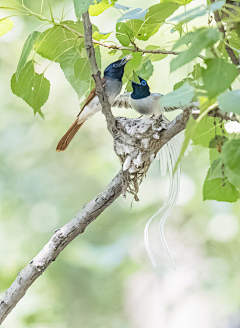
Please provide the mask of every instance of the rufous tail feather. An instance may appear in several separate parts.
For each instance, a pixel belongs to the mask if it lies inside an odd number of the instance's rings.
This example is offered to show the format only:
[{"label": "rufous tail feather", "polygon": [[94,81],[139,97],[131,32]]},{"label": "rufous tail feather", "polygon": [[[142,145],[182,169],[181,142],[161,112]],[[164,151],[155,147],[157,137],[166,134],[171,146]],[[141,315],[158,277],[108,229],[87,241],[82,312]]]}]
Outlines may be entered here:
[{"label": "rufous tail feather", "polygon": [[56,151],[61,152],[59,151],[64,151],[68,146],[71,141],[77,132],[83,124],[84,123],[78,124],[78,117],[61,139],[58,144],[56,148]]}]

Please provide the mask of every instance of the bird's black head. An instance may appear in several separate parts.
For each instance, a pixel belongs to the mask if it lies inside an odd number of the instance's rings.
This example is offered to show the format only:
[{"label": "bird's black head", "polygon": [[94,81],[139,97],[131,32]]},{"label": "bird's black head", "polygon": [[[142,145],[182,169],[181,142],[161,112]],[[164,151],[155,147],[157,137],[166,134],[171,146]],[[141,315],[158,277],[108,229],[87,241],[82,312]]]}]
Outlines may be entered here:
[{"label": "bird's black head", "polygon": [[138,76],[140,83],[139,83],[132,81],[132,85],[133,91],[131,95],[132,98],[135,99],[140,99],[148,97],[150,94],[149,86],[145,80]]},{"label": "bird's black head", "polygon": [[128,55],[126,56],[120,60],[116,61],[112,63],[105,69],[104,73],[104,77],[106,77],[118,80],[118,81],[122,81],[122,79],[124,72],[124,68],[127,63],[132,57],[131,55]]}]

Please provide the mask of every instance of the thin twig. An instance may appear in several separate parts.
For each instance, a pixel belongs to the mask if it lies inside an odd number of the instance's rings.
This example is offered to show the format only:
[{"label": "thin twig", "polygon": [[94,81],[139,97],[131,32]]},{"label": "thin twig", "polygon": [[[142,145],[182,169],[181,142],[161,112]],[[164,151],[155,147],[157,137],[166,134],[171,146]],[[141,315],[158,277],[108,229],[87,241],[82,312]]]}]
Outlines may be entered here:
[{"label": "thin twig", "polygon": [[[165,54],[178,55],[181,53],[179,52],[162,50],[161,49],[153,50],[142,49],[137,47],[132,48],[130,47],[126,47],[119,45],[109,45],[105,43],[92,39],[92,42],[101,46],[109,49],[120,50],[127,50],[133,52],[137,52],[153,54]],[[64,24],[56,24],[74,33],[80,38],[84,38],[84,35],[77,31]]]}]

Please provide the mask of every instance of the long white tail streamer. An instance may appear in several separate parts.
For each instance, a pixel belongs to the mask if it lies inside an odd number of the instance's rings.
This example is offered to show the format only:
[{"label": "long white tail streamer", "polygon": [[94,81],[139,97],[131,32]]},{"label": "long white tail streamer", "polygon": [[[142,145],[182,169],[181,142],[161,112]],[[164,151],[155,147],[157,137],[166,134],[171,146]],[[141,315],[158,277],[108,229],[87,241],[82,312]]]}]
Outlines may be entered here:
[{"label": "long white tail streamer", "polygon": [[174,168],[180,152],[184,138],[183,133],[180,133],[172,139],[160,150],[159,155],[161,172],[164,177],[168,167],[170,184],[168,196],[162,207],[149,219],[145,227],[144,232],[144,238],[146,250],[154,268],[156,268],[157,264],[152,251],[149,240],[149,227],[154,218],[164,210],[168,207],[168,208],[160,220],[159,225],[159,231],[161,240],[164,248],[175,270],[174,262],[170,254],[170,251],[165,237],[164,230],[164,225],[167,219],[174,207],[177,201],[179,193],[180,187],[180,164],[174,174],[173,173]]}]

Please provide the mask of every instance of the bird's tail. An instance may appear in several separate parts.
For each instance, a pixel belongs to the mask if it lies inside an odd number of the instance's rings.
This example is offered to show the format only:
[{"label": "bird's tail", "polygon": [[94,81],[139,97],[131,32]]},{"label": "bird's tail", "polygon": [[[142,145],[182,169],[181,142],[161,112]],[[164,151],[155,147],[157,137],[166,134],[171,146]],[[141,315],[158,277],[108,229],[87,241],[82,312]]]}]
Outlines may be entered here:
[{"label": "bird's tail", "polygon": [[77,132],[83,124],[83,123],[78,124],[78,117],[75,121],[64,135],[58,143],[57,148],[56,146],[56,151],[61,152],[59,151],[64,151],[68,146],[71,141]]},{"label": "bird's tail", "polygon": [[174,268],[175,268],[174,262],[170,254],[170,251],[165,237],[164,230],[164,225],[167,219],[174,207],[177,201],[179,195],[180,185],[180,166],[179,164],[176,171],[173,175],[173,171],[182,147],[182,144],[184,140],[184,133],[179,133],[166,144],[161,149],[159,153],[160,160],[161,174],[164,176],[168,167],[170,184],[168,196],[165,202],[161,208],[149,219],[145,227],[144,233],[144,237],[145,245],[148,255],[153,265],[156,269],[157,265],[150,245],[149,238],[149,227],[154,218],[159,214],[165,210],[165,212],[162,216],[159,222],[159,231],[161,240],[164,248]]}]

